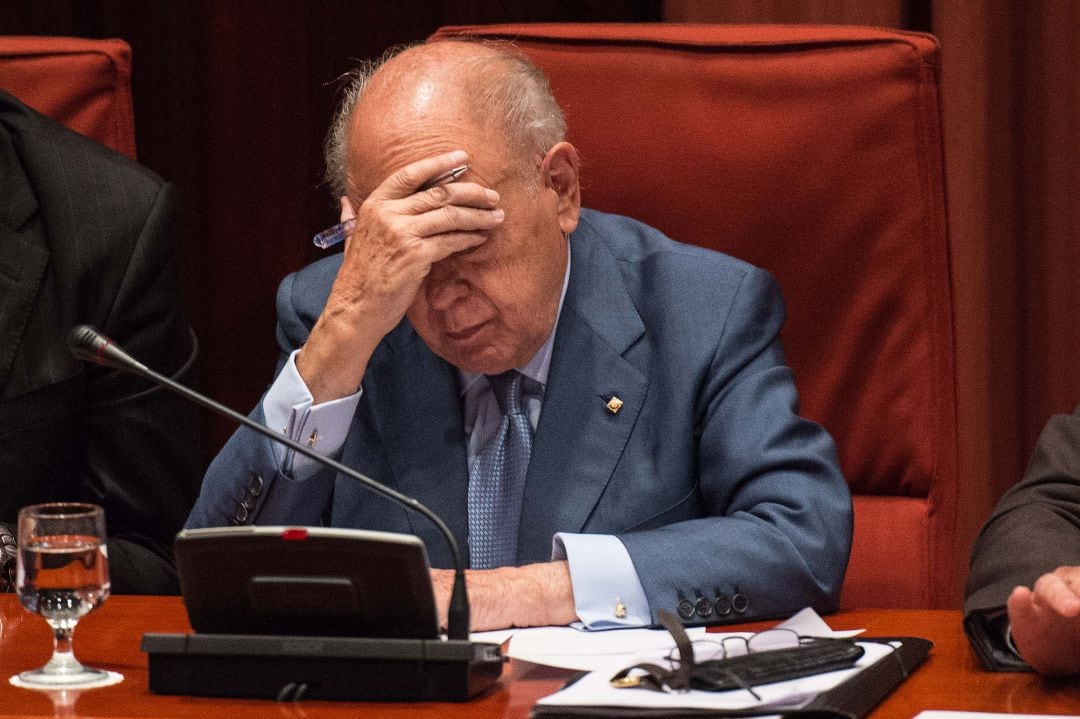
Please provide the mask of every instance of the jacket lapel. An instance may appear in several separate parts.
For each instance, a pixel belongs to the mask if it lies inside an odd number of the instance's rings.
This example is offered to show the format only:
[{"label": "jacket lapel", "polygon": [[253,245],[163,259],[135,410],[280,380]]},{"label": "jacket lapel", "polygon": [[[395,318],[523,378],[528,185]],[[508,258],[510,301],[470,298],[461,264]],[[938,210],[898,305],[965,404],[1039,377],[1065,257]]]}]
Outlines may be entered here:
[{"label": "jacket lapel", "polygon": [[[373,362],[364,384],[364,392],[372,408],[394,478],[394,485],[397,490],[420,501],[443,519],[455,536],[467,561],[467,461],[461,404],[455,370],[429,350],[406,320],[395,330],[384,347],[387,351]],[[449,566],[449,551],[444,538],[431,522],[414,512],[406,512],[411,532],[425,540],[433,565]]]},{"label": "jacket lapel", "polygon": [[0,396],[7,396],[5,390],[11,378],[12,364],[24,332],[49,259],[49,253],[40,221],[34,220],[39,206],[5,127],[0,127],[0,175],[4,186],[0,198]]},{"label": "jacket lapel", "polygon": [[[622,355],[644,335],[644,325],[622,282],[619,268],[603,242],[583,221],[571,239],[571,275],[555,339],[552,361],[526,482],[519,533],[518,562],[543,561],[550,557],[552,535],[560,531],[578,532],[584,528],[613,473],[640,412],[648,387],[646,375]],[[616,396],[623,404],[612,412],[607,403]]]}]

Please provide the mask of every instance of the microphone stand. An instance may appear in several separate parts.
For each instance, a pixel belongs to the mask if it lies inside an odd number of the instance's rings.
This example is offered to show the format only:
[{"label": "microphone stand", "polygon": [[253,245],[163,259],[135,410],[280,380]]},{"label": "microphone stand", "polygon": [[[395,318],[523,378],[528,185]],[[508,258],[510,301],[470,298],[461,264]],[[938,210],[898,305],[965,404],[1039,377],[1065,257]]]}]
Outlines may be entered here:
[{"label": "microphone stand", "polygon": [[296,441],[277,433],[265,426],[151,369],[134,359],[113,342],[88,325],[78,325],[68,334],[68,345],[73,354],[79,359],[141,376],[197,404],[226,417],[266,437],[361,483],[366,487],[419,513],[429,519],[444,536],[450,549],[454,565],[454,580],[448,608],[447,637],[452,640],[468,640],[470,617],[463,563],[459,546],[451,531],[437,514],[417,500],[402,494],[334,460],[324,456]]}]

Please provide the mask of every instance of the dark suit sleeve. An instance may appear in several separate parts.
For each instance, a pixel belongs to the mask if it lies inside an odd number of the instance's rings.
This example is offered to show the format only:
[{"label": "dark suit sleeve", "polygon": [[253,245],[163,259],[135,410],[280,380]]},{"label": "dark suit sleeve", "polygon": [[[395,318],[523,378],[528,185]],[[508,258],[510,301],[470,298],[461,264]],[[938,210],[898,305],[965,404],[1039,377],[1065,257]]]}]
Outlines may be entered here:
[{"label": "dark suit sleeve", "polygon": [[[82,480],[85,492],[105,507],[110,536],[109,549],[114,593],[177,593],[179,589],[172,563],[172,542],[196,497],[200,475],[199,416],[195,407],[176,395],[148,385],[143,379],[102,368],[87,368],[86,410],[83,416],[84,476]],[[174,193],[170,185],[161,185],[134,242],[119,245],[126,254],[117,253],[112,261],[127,263],[100,329],[145,364],[181,382],[190,383],[197,349],[195,339],[181,313],[172,263],[172,247],[175,234]]]},{"label": "dark suit sleeve", "polygon": [[1043,430],[1024,478],[1004,494],[980,533],[973,550],[965,596],[965,628],[976,650],[991,669],[1016,669],[1024,666],[1004,645],[1003,620],[1006,600],[1014,587],[1021,585],[1031,587],[1038,577],[1059,567],[1080,565],[1080,411],[1079,407],[1072,415],[1055,415]]},{"label": "dark suit sleeve", "polygon": [[80,322],[96,326],[144,363],[164,374],[189,382],[196,350],[194,338],[181,312],[172,262],[176,207],[174,189],[144,167],[52,121],[0,91],[0,198],[19,211],[0,213],[0,261],[6,281],[0,307],[0,420],[0,521],[14,521],[17,508],[38,502],[81,500],[105,507],[114,593],[175,593],[178,588],[171,562],[171,546],[198,489],[200,457],[198,411],[183,400],[136,377],[77,361],[66,346],[66,334]]},{"label": "dark suit sleeve", "polygon": [[[204,477],[201,490],[186,524],[188,528],[218,527],[244,523],[256,517],[259,524],[293,524],[322,525],[331,501],[335,472],[324,468],[302,480],[295,480],[282,472],[270,440],[242,426],[235,432],[212,462]],[[275,377],[280,373],[292,352],[302,346],[317,315],[298,313],[293,294],[296,275],[291,273],[280,284],[277,295],[278,328],[277,337],[282,351],[279,355]],[[249,416],[258,423],[265,424],[261,399]]]}]

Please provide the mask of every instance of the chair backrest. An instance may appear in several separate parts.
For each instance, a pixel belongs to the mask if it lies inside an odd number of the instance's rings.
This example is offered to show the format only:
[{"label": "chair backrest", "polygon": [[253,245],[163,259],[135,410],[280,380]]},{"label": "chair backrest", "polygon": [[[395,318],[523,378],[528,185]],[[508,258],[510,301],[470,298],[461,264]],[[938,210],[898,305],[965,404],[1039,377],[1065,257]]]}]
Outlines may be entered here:
[{"label": "chair backrest", "polygon": [[789,309],[782,339],[800,391],[803,413],[828,427],[838,444],[842,465],[855,498],[855,538],[842,598],[842,606],[913,607],[952,606],[955,592],[954,530],[957,501],[958,451],[955,343],[949,243],[946,229],[937,42],[929,35],[862,27],[819,26],[539,24],[441,28],[436,38],[465,34],[512,41],[545,71],[568,118],[569,138],[583,156],[583,203],[592,208],[634,216],[679,240],[721,250],[767,268],[779,279]]},{"label": "chair backrest", "polygon": [[61,37],[0,36],[0,87],[27,105],[76,131],[135,159],[135,137],[131,90],[131,53],[127,42],[115,39],[95,40]]}]

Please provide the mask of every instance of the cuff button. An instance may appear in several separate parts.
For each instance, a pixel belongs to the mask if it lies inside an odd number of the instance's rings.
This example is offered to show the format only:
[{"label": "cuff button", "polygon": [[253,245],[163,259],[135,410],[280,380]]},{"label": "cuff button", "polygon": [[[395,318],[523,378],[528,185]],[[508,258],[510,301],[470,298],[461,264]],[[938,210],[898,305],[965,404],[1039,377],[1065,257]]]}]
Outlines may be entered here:
[{"label": "cuff button", "polygon": [[714,610],[714,604],[707,598],[703,596],[698,598],[695,607],[696,614],[700,617],[708,617],[712,615]]}]

